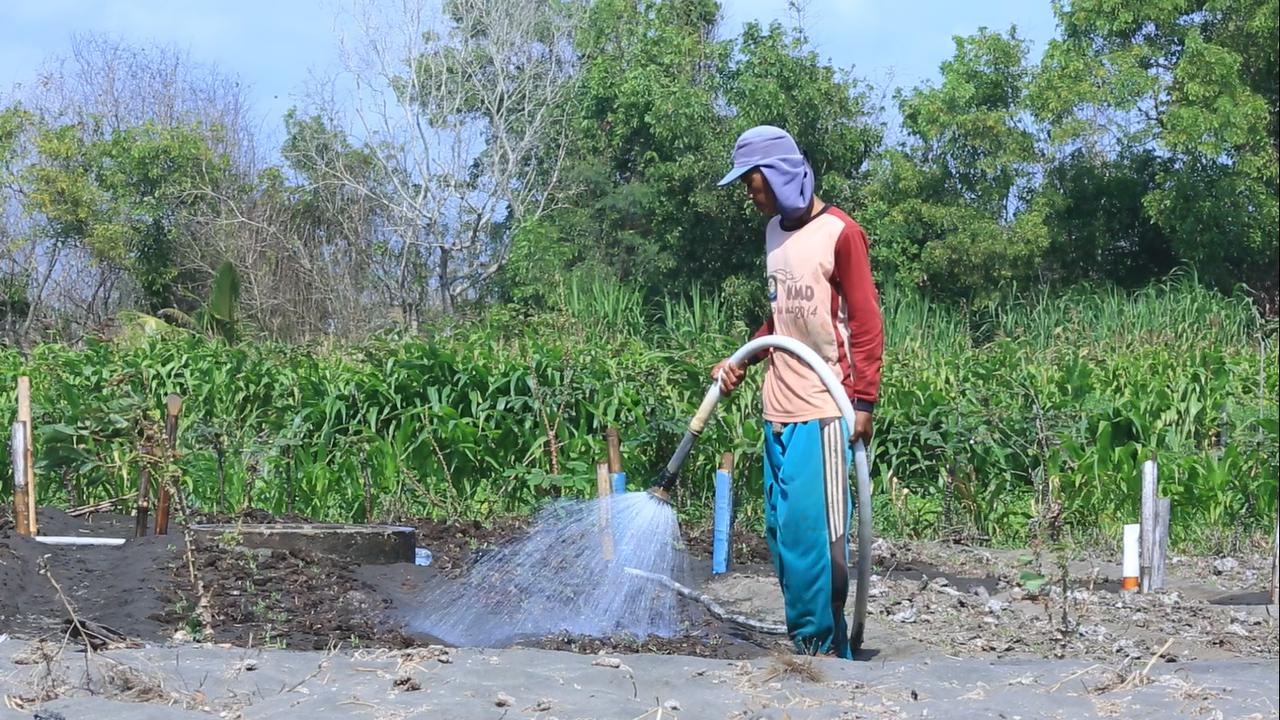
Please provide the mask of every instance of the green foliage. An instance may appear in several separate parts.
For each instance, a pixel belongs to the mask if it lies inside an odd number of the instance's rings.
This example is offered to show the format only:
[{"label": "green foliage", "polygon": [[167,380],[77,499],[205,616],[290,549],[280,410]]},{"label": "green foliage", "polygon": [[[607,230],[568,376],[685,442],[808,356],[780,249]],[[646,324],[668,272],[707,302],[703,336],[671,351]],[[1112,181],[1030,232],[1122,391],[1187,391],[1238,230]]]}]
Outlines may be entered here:
[{"label": "green foliage", "polygon": [[1022,117],[1022,104],[1030,71],[1026,64],[1026,43],[1012,30],[1006,35],[983,30],[973,36],[956,38],[956,55],[941,65],[942,82],[897,95],[909,141],[905,149],[888,151],[878,169],[865,219],[874,239],[873,252],[878,268],[904,282],[968,297],[993,292],[1005,283],[1026,279],[1037,267],[1049,240],[1043,209],[1033,202],[1031,181],[1040,159],[1035,136]]},{"label": "green foliage", "polygon": [[231,261],[223,261],[215,271],[210,288],[210,296],[204,304],[191,315],[174,308],[165,308],[157,314],[175,321],[184,327],[198,331],[212,337],[218,337],[229,343],[235,343],[239,335],[237,311],[241,287],[239,273]]},{"label": "green foliage", "polygon": [[849,74],[822,62],[802,37],[775,24],[766,29],[752,22],[736,40],[715,40],[720,4],[712,0],[605,0],[591,5],[575,45],[582,64],[575,94],[567,101],[573,122],[571,140],[561,174],[565,190],[552,199],[554,209],[535,225],[519,229],[502,287],[508,297],[542,297],[544,279],[573,269],[591,277],[599,274],[648,288],[654,294],[665,294],[696,281],[719,283],[732,276],[760,276],[759,235],[762,221],[739,187],[719,188],[714,184],[726,171],[735,136],[753,124],[774,123],[789,129],[812,159],[824,197],[850,207],[859,203],[864,182],[860,171],[882,141],[864,88]]},{"label": "green foliage", "polygon": [[1062,33],[1046,50],[1029,107],[1050,125],[1055,142],[1086,149],[1100,168],[1112,157],[1133,158],[1155,150],[1161,159],[1141,200],[1146,217],[1157,226],[1180,261],[1194,266],[1205,279],[1225,290],[1240,282],[1274,286],[1280,214],[1277,186],[1279,159],[1276,32],[1279,25],[1277,0],[1165,0],[1153,3],[1134,0],[1076,0],[1056,5]]},{"label": "green foliage", "polygon": [[40,161],[27,169],[30,208],[43,216],[54,239],[84,247],[96,261],[123,269],[135,280],[152,312],[169,305],[175,300],[175,283],[178,278],[177,245],[189,214],[209,202],[200,192],[207,178],[220,172],[226,161],[213,152],[202,129],[195,127],[161,127],[148,123],[108,133],[96,122],[90,126],[68,125],[42,127],[35,141]]},{"label": "green foliage", "polygon": [[[406,514],[472,518],[530,510],[547,497],[593,495],[595,461],[604,456],[603,429],[620,428],[631,489],[642,489],[671,451],[709,383],[709,366],[741,344],[749,329],[730,320],[724,300],[711,293],[652,306],[640,290],[602,283],[566,285],[553,307],[530,316],[499,308],[474,320],[434,328],[428,339],[386,336],[355,345],[305,348],[267,343],[232,346],[175,328],[78,350],[56,345],[37,346],[26,363],[16,352],[0,352],[0,384],[23,372],[32,375],[41,502],[62,501],[64,468],[84,501],[122,495],[136,485],[137,446],[159,434],[164,397],[173,391],[184,397],[180,436],[181,483],[197,508],[219,507],[219,467],[227,478],[224,510],[251,505],[336,521],[366,520],[362,490],[367,476],[377,519]],[[1189,278],[1136,293],[1086,288],[1065,296],[1038,294],[956,310],[902,289],[885,290],[887,364],[872,451],[877,532],[911,536],[959,535],[1000,544],[1025,542],[1047,492],[1066,506],[1065,520],[1074,531],[1113,533],[1136,516],[1141,461],[1158,455],[1163,492],[1172,497],[1174,540],[1187,543],[1213,527],[1224,537],[1269,529],[1276,510],[1278,420],[1274,330],[1262,328],[1247,301],[1225,300]],[[691,459],[677,496],[687,520],[710,511],[714,470],[721,451],[734,451],[745,520],[760,521],[760,441],[758,370],[740,392],[722,402]]]}]

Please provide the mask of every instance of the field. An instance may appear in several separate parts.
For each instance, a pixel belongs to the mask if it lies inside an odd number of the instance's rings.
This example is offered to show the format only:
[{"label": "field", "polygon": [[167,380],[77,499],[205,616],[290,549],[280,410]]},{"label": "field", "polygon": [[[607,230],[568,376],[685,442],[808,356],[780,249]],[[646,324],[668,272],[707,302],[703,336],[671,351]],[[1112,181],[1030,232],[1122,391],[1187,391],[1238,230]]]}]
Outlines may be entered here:
[{"label": "field", "polygon": [[[707,385],[710,365],[736,348],[750,331],[718,297],[702,294],[653,306],[624,289],[568,286],[559,304],[536,312],[487,311],[481,319],[440,324],[417,337],[387,336],[357,344],[298,346],[251,342],[234,345],[142,321],[127,323],[113,339],[75,348],[54,344],[0,354],[0,383],[11,387],[19,373],[32,376],[40,502],[68,506],[121,497],[135,490],[140,462],[182,487],[192,507],[202,512],[236,513],[248,507],[341,522],[409,517],[472,521],[529,512],[545,497],[593,495],[595,462],[604,458],[604,428],[618,427],[631,488],[643,488],[672,449]],[[1246,301],[1229,300],[1186,281],[1133,293],[1084,292],[1059,298],[1033,294],[973,308],[933,304],[907,291],[885,291],[886,365],[872,452],[878,534],[911,539],[951,538],[999,546],[1028,543],[1046,509],[1060,504],[1062,526],[1086,543],[1116,543],[1122,523],[1134,521],[1142,461],[1159,460],[1162,492],[1172,498],[1173,543],[1209,552],[1233,550],[1272,530],[1280,471],[1274,321],[1262,322]],[[759,528],[760,423],[756,373],[739,396],[721,404],[688,466],[677,498],[684,520],[694,523],[708,516],[713,468],[724,451],[736,454],[739,524]],[[139,455],[141,446],[161,448],[164,400],[172,392],[183,398],[176,454]],[[5,395],[0,412],[13,417],[13,397]]]},{"label": "field", "polygon": [[[512,717],[721,717],[905,717],[963,707],[975,717],[1018,702],[1034,716],[1070,706],[1073,717],[1107,716],[1125,707],[1166,715],[1271,717],[1279,630],[1264,596],[1277,501],[1275,331],[1241,304],[1182,283],[1131,295],[1096,293],[965,308],[937,306],[909,293],[886,292],[887,362],[874,451],[876,543],[866,645],[853,674],[837,661],[792,659],[781,640],[715,618],[698,602],[681,603],[682,629],[674,638],[550,634],[504,649],[449,648],[415,630],[413,616],[426,590],[451,586],[484,554],[524,535],[532,511],[549,497],[592,497],[605,427],[619,428],[631,489],[641,489],[672,447],[708,382],[707,370],[749,332],[715,296],[649,307],[636,295],[601,286],[569,289],[559,305],[524,316],[494,314],[435,327],[423,335],[310,347],[225,342],[142,321],[79,349],[54,344],[4,356],[2,378],[33,377],[42,533],[132,538],[131,499],[140,467],[181,492],[170,536],[130,539],[124,548],[53,548],[16,536],[0,511],[0,631],[8,708],[129,717],[141,707],[157,717],[273,717],[303,706],[332,717],[491,716],[511,698]],[[780,596],[759,531],[757,375],[744,392],[722,404],[676,494],[695,587],[732,612],[780,623]],[[432,564],[365,565],[303,551],[251,553],[234,540],[188,542],[181,529],[187,521],[402,523],[413,527]],[[1149,596],[1118,593],[1117,526],[1137,519],[1139,465],[1153,455],[1159,462],[1162,492],[1173,498],[1173,555],[1167,590]],[[732,573],[709,576],[709,523],[712,465],[723,450],[735,452],[737,512]],[[165,450],[162,407],[171,392],[183,397],[176,452]],[[110,510],[72,518],[66,508],[125,496]],[[70,618],[89,628],[95,651],[76,658],[85,641]],[[178,655],[197,665],[200,683],[172,663]],[[259,677],[281,685],[280,693],[252,690]],[[568,691],[566,677],[593,692]]]}]

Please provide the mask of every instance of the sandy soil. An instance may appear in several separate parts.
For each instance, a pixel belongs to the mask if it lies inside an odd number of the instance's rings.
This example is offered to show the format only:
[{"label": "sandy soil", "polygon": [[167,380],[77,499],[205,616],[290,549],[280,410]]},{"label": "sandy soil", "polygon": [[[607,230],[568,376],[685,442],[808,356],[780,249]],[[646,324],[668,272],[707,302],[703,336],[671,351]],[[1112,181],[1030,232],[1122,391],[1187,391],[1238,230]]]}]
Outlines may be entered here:
[{"label": "sandy soil", "polygon": [[1249,660],[1199,661],[1117,671],[1080,660],[975,661],[937,657],[889,662],[851,663],[828,659],[740,661],[646,655],[596,657],[531,649],[485,650],[429,648],[329,653],[230,648],[147,648],[96,653],[91,659],[69,650],[47,661],[39,646],[0,642],[0,688],[9,709],[0,708],[0,718],[135,720],[219,717],[240,720],[264,718],[439,718],[443,720],[551,719],[650,720],[852,718],[1276,718],[1276,662]]},{"label": "sandy soil", "polygon": [[[1025,553],[929,543],[876,543],[866,645],[856,662],[796,659],[778,637],[756,635],[711,618],[699,604],[687,605],[683,633],[677,638],[593,638],[557,636],[529,639],[522,647],[494,650],[441,648],[404,626],[424,588],[453,581],[488,549],[523,532],[519,521],[488,527],[417,522],[420,544],[433,550],[434,565],[358,566],[305,553],[257,552],[214,544],[196,547],[192,559],[206,589],[213,642],[199,642],[203,624],[181,534],[132,540],[117,548],[58,548],[0,531],[0,718],[285,718],[306,716],[344,718],[687,718],[1125,717],[1276,718],[1280,645],[1275,607],[1261,604],[1269,557],[1173,558],[1167,590],[1147,596],[1118,593],[1119,567],[1104,558],[1076,557],[1061,568],[1048,558],[1032,559]],[[690,532],[687,541],[700,572],[700,589],[731,610],[765,621],[782,622],[781,597],[759,541],[742,537],[731,574],[708,578],[704,533]],[[40,512],[46,534],[130,536],[132,519],[102,514],[81,521],[51,509]],[[93,653],[70,627],[67,604],[90,631]],[[1049,580],[1033,590],[1021,575],[1032,569]]]}]

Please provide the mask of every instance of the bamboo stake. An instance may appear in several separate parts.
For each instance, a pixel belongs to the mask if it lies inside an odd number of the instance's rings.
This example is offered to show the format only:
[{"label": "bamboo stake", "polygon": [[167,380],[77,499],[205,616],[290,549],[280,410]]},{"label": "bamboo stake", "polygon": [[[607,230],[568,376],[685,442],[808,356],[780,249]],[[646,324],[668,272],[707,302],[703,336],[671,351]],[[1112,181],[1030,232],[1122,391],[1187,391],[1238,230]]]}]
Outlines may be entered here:
[{"label": "bamboo stake", "polygon": [[18,421],[24,423],[24,454],[27,501],[27,514],[29,535],[33,536],[38,534],[37,499],[37,486],[34,474],[30,377],[21,375],[17,380],[17,403]]},{"label": "bamboo stake", "polygon": [[734,462],[733,452],[725,452],[722,456],[720,465],[715,477],[715,489],[712,546],[712,574],[726,573],[731,563],[731,534],[733,507],[732,475]]},{"label": "bamboo stake", "polygon": [[14,488],[14,516],[15,528],[18,533],[25,536],[31,535],[29,520],[29,508],[27,486],[26,447],[26,424],[20,421],[13,424],[11,435],[11,452]]},{"label": "bamboo stake", "polygon": [[606,429],[606,439],[608,450],[608,472],[612,474],[622,471],[622,464],[620,450],[620,438],[618,429],[611,427]]},{"label": "bamboo stake", "polygon": [[[135,537],[143,537],[147,534],[148,516],[150,505],[150,474],[146,459],[150,454],[150,448],[144,446],[141,450],[143,461],[139,469],[138,478],[139,485],[135,521]],[[157,534],[159,534],[159,512],[157,512]]]},{"label": "bamboo stake", "polygon": [[[175,394],[170,394],[166,400],[166,419],[165,424],[166,440],[169,462],[172,463],[176,452],[178,418],[181,411],[182,398]],[[167,535],[170,512],[170,490],[168,482],[162,480],[158,485],[157,490],[156,527],[155,531],[157,535]]]},{"label": "bamboo stake", "polygon": [[611,427],[606,429],[606,441],[608,452],[608,469],[612,483],[612,489],[614,493],[625,492],[625,476],[623,472],[620,448],[620,435],[616,428]]},{"label": "bamboo stake", "polygon": [[610,498],[612,491],[608,462],[598,462],[596,466],[597,470],[597,489],[599,497],[599,521],[603,544],[602,553],[605,561],[612,561],[614,552],[612,532],[610,528]]}]

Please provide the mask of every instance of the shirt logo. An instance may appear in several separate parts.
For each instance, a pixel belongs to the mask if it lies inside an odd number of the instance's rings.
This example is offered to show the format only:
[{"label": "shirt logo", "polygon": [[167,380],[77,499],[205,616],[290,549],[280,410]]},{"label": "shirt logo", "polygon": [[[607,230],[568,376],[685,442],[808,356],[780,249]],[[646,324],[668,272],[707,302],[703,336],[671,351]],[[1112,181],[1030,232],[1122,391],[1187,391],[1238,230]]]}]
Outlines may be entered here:
[{"label": "shirt logo", "polygon": [[798,296],[797,291],[802,287],[808,288],[808,299],[813,300],[813,290],[811,286],[799,286],[800,275],[787,268],[778,268],[767,275],[767,290],[770,303],[777,302],[779,285],[783,285],[786,291],[787,300],[794,300],[803,296],[803,289]]}]

